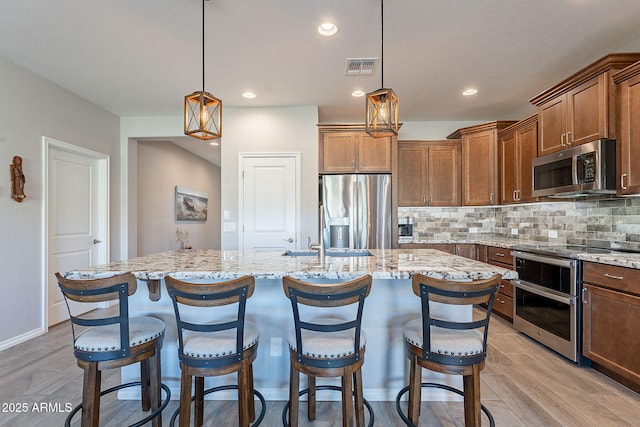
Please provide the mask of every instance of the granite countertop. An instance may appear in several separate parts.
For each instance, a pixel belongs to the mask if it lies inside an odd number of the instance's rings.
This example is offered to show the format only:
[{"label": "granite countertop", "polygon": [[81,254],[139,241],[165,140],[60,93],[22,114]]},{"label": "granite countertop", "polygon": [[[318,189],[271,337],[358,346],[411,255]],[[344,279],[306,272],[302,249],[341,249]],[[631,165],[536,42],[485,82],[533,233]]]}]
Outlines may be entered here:
[{"label": "granite countertop", "polygon": [[372,256],[347,257],[291,256],[283,256],[283,251],[246,251],[190,250],[170,251],[107,264],[86,269],[64,272],[65,277],[76,279],[105,277],[124,272],[133,272],[139,280],[158,280],[168,274],[180,279],[228,279],[250,274],[259,279],[279,279],[286,275],[304,279],[353,279],[367,273],[372,275],[374,279],[410,279],[413,273],[422,273],[433,277],[454,280],[477,279],[488,278],[497,273],[502,274],[504,279],[514,279],[518,277],[516,272],[436,250],[428,249],[417,250],[409,249],[371,249]]},{"label": "granite countertop", "polygon": [[[509,249],[519,245],[534,245],[542,248],[547,247],[559,246],[561,244],[549,242],[538,242],[529,240],[509,239],[508,238],[478,237],[479,238],[457,239],[404,239],[399,241],[400,244],[440,244],[444,243],[451,244],[476,244],[499,247]],[[631,268],[640,269],[640,253],[616,252],[615,248],[611,248],[609,253],[577,253],[576,258],[580,260]]]}]

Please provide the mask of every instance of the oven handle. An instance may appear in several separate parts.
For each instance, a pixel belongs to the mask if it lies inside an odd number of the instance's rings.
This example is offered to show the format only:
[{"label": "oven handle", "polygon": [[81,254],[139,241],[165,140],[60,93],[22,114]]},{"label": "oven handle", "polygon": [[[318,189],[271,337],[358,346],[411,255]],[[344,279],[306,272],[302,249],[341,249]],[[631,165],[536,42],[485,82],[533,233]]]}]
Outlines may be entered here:
[{"label": "oven handle", "polygon": [[570,305],[575,305],[576,301],[576,297],[567,297],[556,295],[545,290],[541,289],[534,285],[523,284],[520,280],[512,280],[511,283],[517,288],[528,291],[537,295],[562,303]]}]

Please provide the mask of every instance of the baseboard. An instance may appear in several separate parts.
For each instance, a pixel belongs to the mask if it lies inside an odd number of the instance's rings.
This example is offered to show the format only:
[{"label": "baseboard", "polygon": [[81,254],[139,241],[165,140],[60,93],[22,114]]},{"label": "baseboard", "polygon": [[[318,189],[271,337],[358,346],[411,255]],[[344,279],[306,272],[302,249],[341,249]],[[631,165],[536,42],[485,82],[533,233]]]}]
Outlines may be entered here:
[{"label": "baseboard", "polygon": [[7,349],[39,336],[44,334],[46,332],[43,328],[39,328],[9,339],[4,341],[0,342],[0,351]]}]

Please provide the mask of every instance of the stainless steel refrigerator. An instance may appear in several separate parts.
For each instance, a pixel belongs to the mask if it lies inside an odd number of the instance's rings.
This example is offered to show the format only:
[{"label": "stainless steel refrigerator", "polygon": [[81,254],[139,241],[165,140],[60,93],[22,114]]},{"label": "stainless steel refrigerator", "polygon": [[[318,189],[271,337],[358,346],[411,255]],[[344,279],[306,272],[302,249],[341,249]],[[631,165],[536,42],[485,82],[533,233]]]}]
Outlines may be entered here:
[{"label": "stainless steel refrigerator", "polygon": [[321,221],[322,237],[326,248],[376,249],[385,248],[391,248],[391,174],[349,174],[347,175],[322,175],[322,200],[324,217]]}]

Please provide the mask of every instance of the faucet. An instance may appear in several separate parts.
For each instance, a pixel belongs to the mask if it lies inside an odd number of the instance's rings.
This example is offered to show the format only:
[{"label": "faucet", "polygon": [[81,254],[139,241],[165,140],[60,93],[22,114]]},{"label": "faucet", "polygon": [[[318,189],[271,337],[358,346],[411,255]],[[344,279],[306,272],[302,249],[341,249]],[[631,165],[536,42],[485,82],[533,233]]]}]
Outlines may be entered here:
[{"label": "faucet", "polygon": [[311,243],[311,238],[312,237],[308,236],[308,248],[311,250],[318,251],[318,253],[320,257],[324,257],[325,255],[324,239],[323,239],[321,235],[320,242],[321,243]]}]

